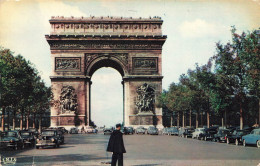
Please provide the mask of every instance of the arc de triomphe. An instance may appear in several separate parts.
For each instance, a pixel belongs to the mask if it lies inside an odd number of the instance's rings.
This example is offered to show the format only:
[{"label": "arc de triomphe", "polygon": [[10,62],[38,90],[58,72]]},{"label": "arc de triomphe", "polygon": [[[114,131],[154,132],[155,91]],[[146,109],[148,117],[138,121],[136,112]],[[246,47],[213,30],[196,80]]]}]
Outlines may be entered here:
[{"label": "arc de triomphe", "polygon": [[162,109],[156,106],[157,97],[162,90],[162,47],[166,39],[166,35],[162,35],[162,21],[160,17],[146,18],[102,17],[96,17],[82,17],[78,18],[70,17],[52,17],[49,21],[51,25],[51,30],[50,35],[45,35],[46,39],[50,46],[51,53],[52,67],[51,81],[54,100],[51,109],[51,126],[62,126],[68,128],[72,126],[89,125],[91,117],[91,78],[94,72],[102,67],[111,67],[117,70],[122,76],[123,92],[123,104],[124,120],[125,126],[131,126],[136,127],[140,125],[145,126],[156,125],[162,128]]}]

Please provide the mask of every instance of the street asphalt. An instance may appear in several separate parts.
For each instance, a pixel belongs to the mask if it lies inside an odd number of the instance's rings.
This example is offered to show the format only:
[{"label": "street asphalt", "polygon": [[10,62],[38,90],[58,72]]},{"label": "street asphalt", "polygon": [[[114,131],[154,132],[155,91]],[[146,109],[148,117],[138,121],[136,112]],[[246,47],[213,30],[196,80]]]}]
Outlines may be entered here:
[{"label": "street asphalt", "polygon": [[[225,143],[219,143],[207,141],[208,142],[188,138],[188,139],[175,136],[159,135],[149,136],[151,135],[138,135],[124,135],[124,140],[127,153],[124,156],[124,165],[139,166],[154,166],[165,165],[176,166],[224,166],[226,165],[231,166],[260,166],[260,150],[254,146],[245,147],[241,146],[229,145]],[[0,150],[2,160],[11,157],[15,157],[16,161],[16,165],[49,165],[78,166],[85,165],[109,165],[110,159],[112,154],[106,151],[109,135],[103,135],[103,133],[96,134],[71,134],[65,135],[65,144],[60,146],[60,148],[47,148],[41,149],[29,148],[22,150]]]}]

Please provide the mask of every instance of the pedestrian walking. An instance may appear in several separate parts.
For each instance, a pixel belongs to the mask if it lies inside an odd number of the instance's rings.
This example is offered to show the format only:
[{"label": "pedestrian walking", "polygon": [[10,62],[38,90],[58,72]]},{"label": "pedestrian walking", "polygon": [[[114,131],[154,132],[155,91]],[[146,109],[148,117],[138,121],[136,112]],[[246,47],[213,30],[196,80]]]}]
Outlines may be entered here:
[{"label": "pedestrian walking", "polygon": [[123,135],[120,130],[121,128],[121,124],[117,124],[116,126],[116,130],[113,131],[110,137],[109,142],[107,147],[107,151],[113,153],[112,155],[112,159],[111,166],[116,166],[117,161],[118,162],[118,166],[123,166],[123,153],[127,153],[126,152],[124,145],[123,139]]}]

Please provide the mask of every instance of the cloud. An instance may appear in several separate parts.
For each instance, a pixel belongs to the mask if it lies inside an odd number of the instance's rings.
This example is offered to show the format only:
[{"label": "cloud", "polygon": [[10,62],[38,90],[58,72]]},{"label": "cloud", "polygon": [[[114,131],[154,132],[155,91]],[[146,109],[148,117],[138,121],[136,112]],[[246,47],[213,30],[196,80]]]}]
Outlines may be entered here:
[{"label": "cloud", "polygon": [[218,25],[214,23],[207,22],[204,20],[200,19],[196,19],[192,21],[185,21],[179,26],[179,30],[181,34],[183,37],[192,38],[201,38],[206,36],[207,37],[212,37],[220,35],[223,31],[224,29],[226,32],[227,27],[225,26]]}]

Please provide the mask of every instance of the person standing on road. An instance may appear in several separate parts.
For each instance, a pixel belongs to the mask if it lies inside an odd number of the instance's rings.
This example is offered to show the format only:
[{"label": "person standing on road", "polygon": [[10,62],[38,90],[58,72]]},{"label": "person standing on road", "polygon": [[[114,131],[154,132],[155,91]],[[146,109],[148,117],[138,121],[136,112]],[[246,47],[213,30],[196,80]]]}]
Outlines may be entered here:
[{"label": "person standing on road", "polygon": [[123,166],[123,153],[127,153],[126,152],[124,145],[123,138],[122,134],[123,135],[120,130],[121,128],[121,124],[117,124],[116,126],[116,130],[113,131],[110,137],[109,142],[107,147],[107,151],[113,153],[112,155],[112,159],[111,166],[116,166],[117,160],[118,162],[118,166]]}]

